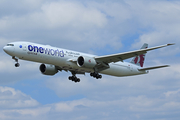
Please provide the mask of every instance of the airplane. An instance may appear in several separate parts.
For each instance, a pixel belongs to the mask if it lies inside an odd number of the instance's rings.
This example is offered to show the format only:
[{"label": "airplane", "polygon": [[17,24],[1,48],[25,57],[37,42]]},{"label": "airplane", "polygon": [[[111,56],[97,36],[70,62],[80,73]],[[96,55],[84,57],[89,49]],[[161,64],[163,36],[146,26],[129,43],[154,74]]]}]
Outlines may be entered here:
[{"label": "airplane", "polygon": [[[15,61],[16,62],[15,67],[19,67],[20,65],[18,61],[19,59],[41,63],[39,69],[43,75],[54,75],[59,72],[57,71],[61,71],[63,70],[67,72],[70,71],[72,75],[73,76],[69,76],[69,80],[71,80],[75,82],[80,82],[80,79],[76,77],[77,74],[81,74],[90,73],[90,77],[91,76],[97,79],[101,79],[103,77],[99,73],[118,77],[129,76],[144,74],[150,73],[149,72],[149,70],[166,67],[170,66],[169,65],[165,65],[145,68],[143,67],[146,53],[149,51],[168,46],[175,44],[167,44],[159,46],[148,48],[148,44],[146,43],[142,46],[140,50],[138,50],[127,52],[108,55],[101,56],[93,55],[88,54],[80,52],[65,49],[49,46],[51,45],[45,45],[29,42],[21,41],[17,41],[19,42],[12,42],[3,47],[3,50],[12,57]],[[133,59],[129,62],[125,62],[124,60],[131,58]]]}]

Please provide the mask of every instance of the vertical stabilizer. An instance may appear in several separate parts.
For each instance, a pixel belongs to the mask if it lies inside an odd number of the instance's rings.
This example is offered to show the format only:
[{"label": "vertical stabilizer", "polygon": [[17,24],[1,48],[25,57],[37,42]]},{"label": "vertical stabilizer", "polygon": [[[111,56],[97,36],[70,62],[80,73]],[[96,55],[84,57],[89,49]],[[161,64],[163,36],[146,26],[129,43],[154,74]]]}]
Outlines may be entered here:
[{"label": "vertical stabilizer", "polygon": [[[140,55],[133,58],[130,63],[136,64],[137,65],[141,67],[143,67],[144,61],[145,61],[145,57],[146,53],[141,55]],[[145,44],[141,47],[141,49],[145,49],[148,48],[148,44],[147,43],[143,43]]]}]

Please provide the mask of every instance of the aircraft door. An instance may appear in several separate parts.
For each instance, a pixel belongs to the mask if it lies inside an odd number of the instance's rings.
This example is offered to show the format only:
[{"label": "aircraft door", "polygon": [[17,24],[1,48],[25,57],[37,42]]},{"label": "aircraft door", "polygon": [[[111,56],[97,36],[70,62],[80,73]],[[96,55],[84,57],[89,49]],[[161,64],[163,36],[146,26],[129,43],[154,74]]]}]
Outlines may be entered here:
[{"label": "aircraft door", "polygon": [[27,46],[28,45],[24,44],[21,46],[23,47],[23,51],[27,51]]},{"label": "aircraft door", "polygon": [[132,73],[133,69],[133,66],[129,65],[128,66],[129,69]]}]

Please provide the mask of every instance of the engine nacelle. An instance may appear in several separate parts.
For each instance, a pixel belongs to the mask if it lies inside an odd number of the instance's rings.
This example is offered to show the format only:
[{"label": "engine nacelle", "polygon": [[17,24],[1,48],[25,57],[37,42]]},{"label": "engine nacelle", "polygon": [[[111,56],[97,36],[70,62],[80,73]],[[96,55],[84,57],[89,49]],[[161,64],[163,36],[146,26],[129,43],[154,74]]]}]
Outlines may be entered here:
[{"label": "engine nacelle", "polygon": [[97,65],[96,60],[94,58],[90,57],[87,57],[82,56],[78,57],[77,61],[77,65],[80,67],[88,68],[92,68],[96,66],[94,65]]},{"label": "engine nacelle", "polygon": [[54,75],[58,72],[57,68],[53,65],[47,64],[41,64],[39,68],[42,74],[47,75]]}]

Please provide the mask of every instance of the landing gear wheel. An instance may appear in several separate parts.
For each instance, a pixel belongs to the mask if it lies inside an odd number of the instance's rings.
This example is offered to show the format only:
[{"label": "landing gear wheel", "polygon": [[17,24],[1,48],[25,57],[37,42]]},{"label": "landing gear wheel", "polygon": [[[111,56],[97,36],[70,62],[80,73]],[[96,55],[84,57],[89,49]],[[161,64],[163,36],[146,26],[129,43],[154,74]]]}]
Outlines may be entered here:
[{"label": "landing gear wheel", "polygon": [[72,76],[72,81],[76,81],[77,78],[74,76]]},{"label": "landing gear wheel", "polygon": [[75,82],[76,84],[76,82],[80,82],[80,79],[75,76],[69,76],[69,80],[71,80]]},{"label": "landing gear wheel", "polygon": [[95,73],[90,73],[90,76],[96,78],[97,79],[101,79],[102,77],[102,75],[97,74],[99,73],[93,72]]},{"label": "landing gear wheel", "polygon": [[69,80],[72,80],[72,76],[69,76]]},{"label": "landing gear wheel", "polygon": [[93,75],[93,73],[90,73],[91,78]]},{"label": "landing gear wheel", "polygon": [[96,78],[97,78],[98,74],[94,73],[93,72],[93,77]]},{"label": "landing gear wheel", "polygon": [[77,82],[80,82],[80,80],[81,79],[77,78]]},{"label": "landing gear wheel", "polygon": [[76,83],[81,81],[80,80],[79,78],[75,78],[74,82]]},{"label": "landing gear wheel", "polygon": [[15,67],[19,67],[20,65],[21,64],[17,63],[16,62]]}]

